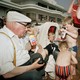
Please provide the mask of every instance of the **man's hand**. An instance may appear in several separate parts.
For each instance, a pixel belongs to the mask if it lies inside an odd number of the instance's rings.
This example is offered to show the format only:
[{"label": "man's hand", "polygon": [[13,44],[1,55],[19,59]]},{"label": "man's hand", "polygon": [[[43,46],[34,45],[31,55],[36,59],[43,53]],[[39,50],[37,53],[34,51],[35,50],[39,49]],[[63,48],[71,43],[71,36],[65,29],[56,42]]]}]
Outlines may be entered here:
[{"label": "man's hand", "polygon": [[33,69],[36,69],[42,67],[44,64],[45,63],[41,64],[37,63],[41,60],[40,59],[39,57],[32,65]]}]

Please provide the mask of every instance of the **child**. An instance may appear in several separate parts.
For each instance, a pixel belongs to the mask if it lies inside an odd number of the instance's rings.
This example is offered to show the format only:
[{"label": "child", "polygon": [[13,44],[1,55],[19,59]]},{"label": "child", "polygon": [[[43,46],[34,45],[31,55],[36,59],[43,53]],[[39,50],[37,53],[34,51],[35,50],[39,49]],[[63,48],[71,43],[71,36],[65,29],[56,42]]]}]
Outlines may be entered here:
[{"label": "child", "polygon": [[54,43],[55,35],[53,32],[49,32],[48,34],[48,38],[50,42],[51,43],[44,48],[48,50],[48,53],[49,55],[52,54],[56,62],[57,54],[59,52],[58,45],[57,45]]},{"label": "child", "polygon": [[[57,58],[56,63],[55,70],[56,76],[58,76],[60,80],[69,80],[67,79],[71,80],[69,79],[70,73],[70,65],[73,64],[77,64],[78,63],[76,59],[72,53],[70,52],[68,48],[69,48],[67,42],[65,41],[63,41],[59,43],[59,47],[60,51]],[[58,80],[57,77],[56,80]]]},{"label": "child", "polygon": [[[62,29],[59,31],[67,33],[66,34],[66,38],[65,38],[68,44],[70,50],[73,54],[75,57],[76,57],[78,49],[77,43],[78,33],[78,32],[73,23],[73,19],[69,16],[65,18],[63,22],[64,28],[66,29]],[[76,76],[76,70],[75,66],[72,65],[73,70],[72,70],[71,74],[72,72],[72,78],[75,74]]]},{"label": "child", "polygon": [[52,26],[51,26],[48,32],[48,38],[50,42],[45,48],[46,50],[47,48],[48,54],[49,56],[50,54],[49,59],[46,66],[45,70],[49,75],[51,79],[55,79],[55,62],[57,57],[58,51],[59,53],[58,44],[57,46],[54,42],[55,38],[55,34],[54,29],[56,27]]}]

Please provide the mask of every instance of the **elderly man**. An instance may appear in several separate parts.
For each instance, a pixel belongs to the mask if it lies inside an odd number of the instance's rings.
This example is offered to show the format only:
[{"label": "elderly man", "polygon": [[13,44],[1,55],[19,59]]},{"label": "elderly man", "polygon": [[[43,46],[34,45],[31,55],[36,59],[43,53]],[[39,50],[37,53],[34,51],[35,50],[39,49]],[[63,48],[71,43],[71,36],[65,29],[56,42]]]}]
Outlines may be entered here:
[{"label": "elderly man", "polygon": [[7,80],[5,79],[10,80],[42,80],[42,74],[39,74],[41,73],[37,70],[36,69],[41,67],[45,64],[38,64],[38,61],[41,59],[38,59],[32,63],[31,64],[29,63],[30,57],[29,53],[28,55],[28,49],[27,51],[25,47],[26,43],[24,43],[24,38],[26,34],[27,30],[28,32],[27,23],[30,23],[31,21],[31,19],[24,15],[18,12],[14,11],[9,11],[7,14],[6,20],[6,24],[0,31],[0,80]]}]

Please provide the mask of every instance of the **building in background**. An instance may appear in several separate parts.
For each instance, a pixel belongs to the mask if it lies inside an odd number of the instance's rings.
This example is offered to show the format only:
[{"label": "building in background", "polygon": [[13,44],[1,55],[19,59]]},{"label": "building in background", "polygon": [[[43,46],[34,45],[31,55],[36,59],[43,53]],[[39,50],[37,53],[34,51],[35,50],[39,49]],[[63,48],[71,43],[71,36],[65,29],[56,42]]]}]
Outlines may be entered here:
[{"label": "building in background", "polygon": [[37,21],[38,22],[54,21],[55,21],[60,23],[62,20],[67,14],[66,15],[66,11],[62,6],[58,5],[56,1],[54,0],[0,0],[0,17],[5,16],[7,11],[12,10],[10,9],[20,11],[22,13],[23,13],[32,19],[33,22]]}]

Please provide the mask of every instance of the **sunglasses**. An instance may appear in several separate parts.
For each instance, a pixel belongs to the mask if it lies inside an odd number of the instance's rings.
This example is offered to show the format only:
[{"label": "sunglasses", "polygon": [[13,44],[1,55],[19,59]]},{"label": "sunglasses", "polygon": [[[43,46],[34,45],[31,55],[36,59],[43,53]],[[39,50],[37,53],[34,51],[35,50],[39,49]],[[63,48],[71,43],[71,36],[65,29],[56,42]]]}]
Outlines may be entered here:
[{"label": "sunglasses", "polygon": [[23,23],[21,22],[16,22],[26,27],[28,24],[24,22]]}]

